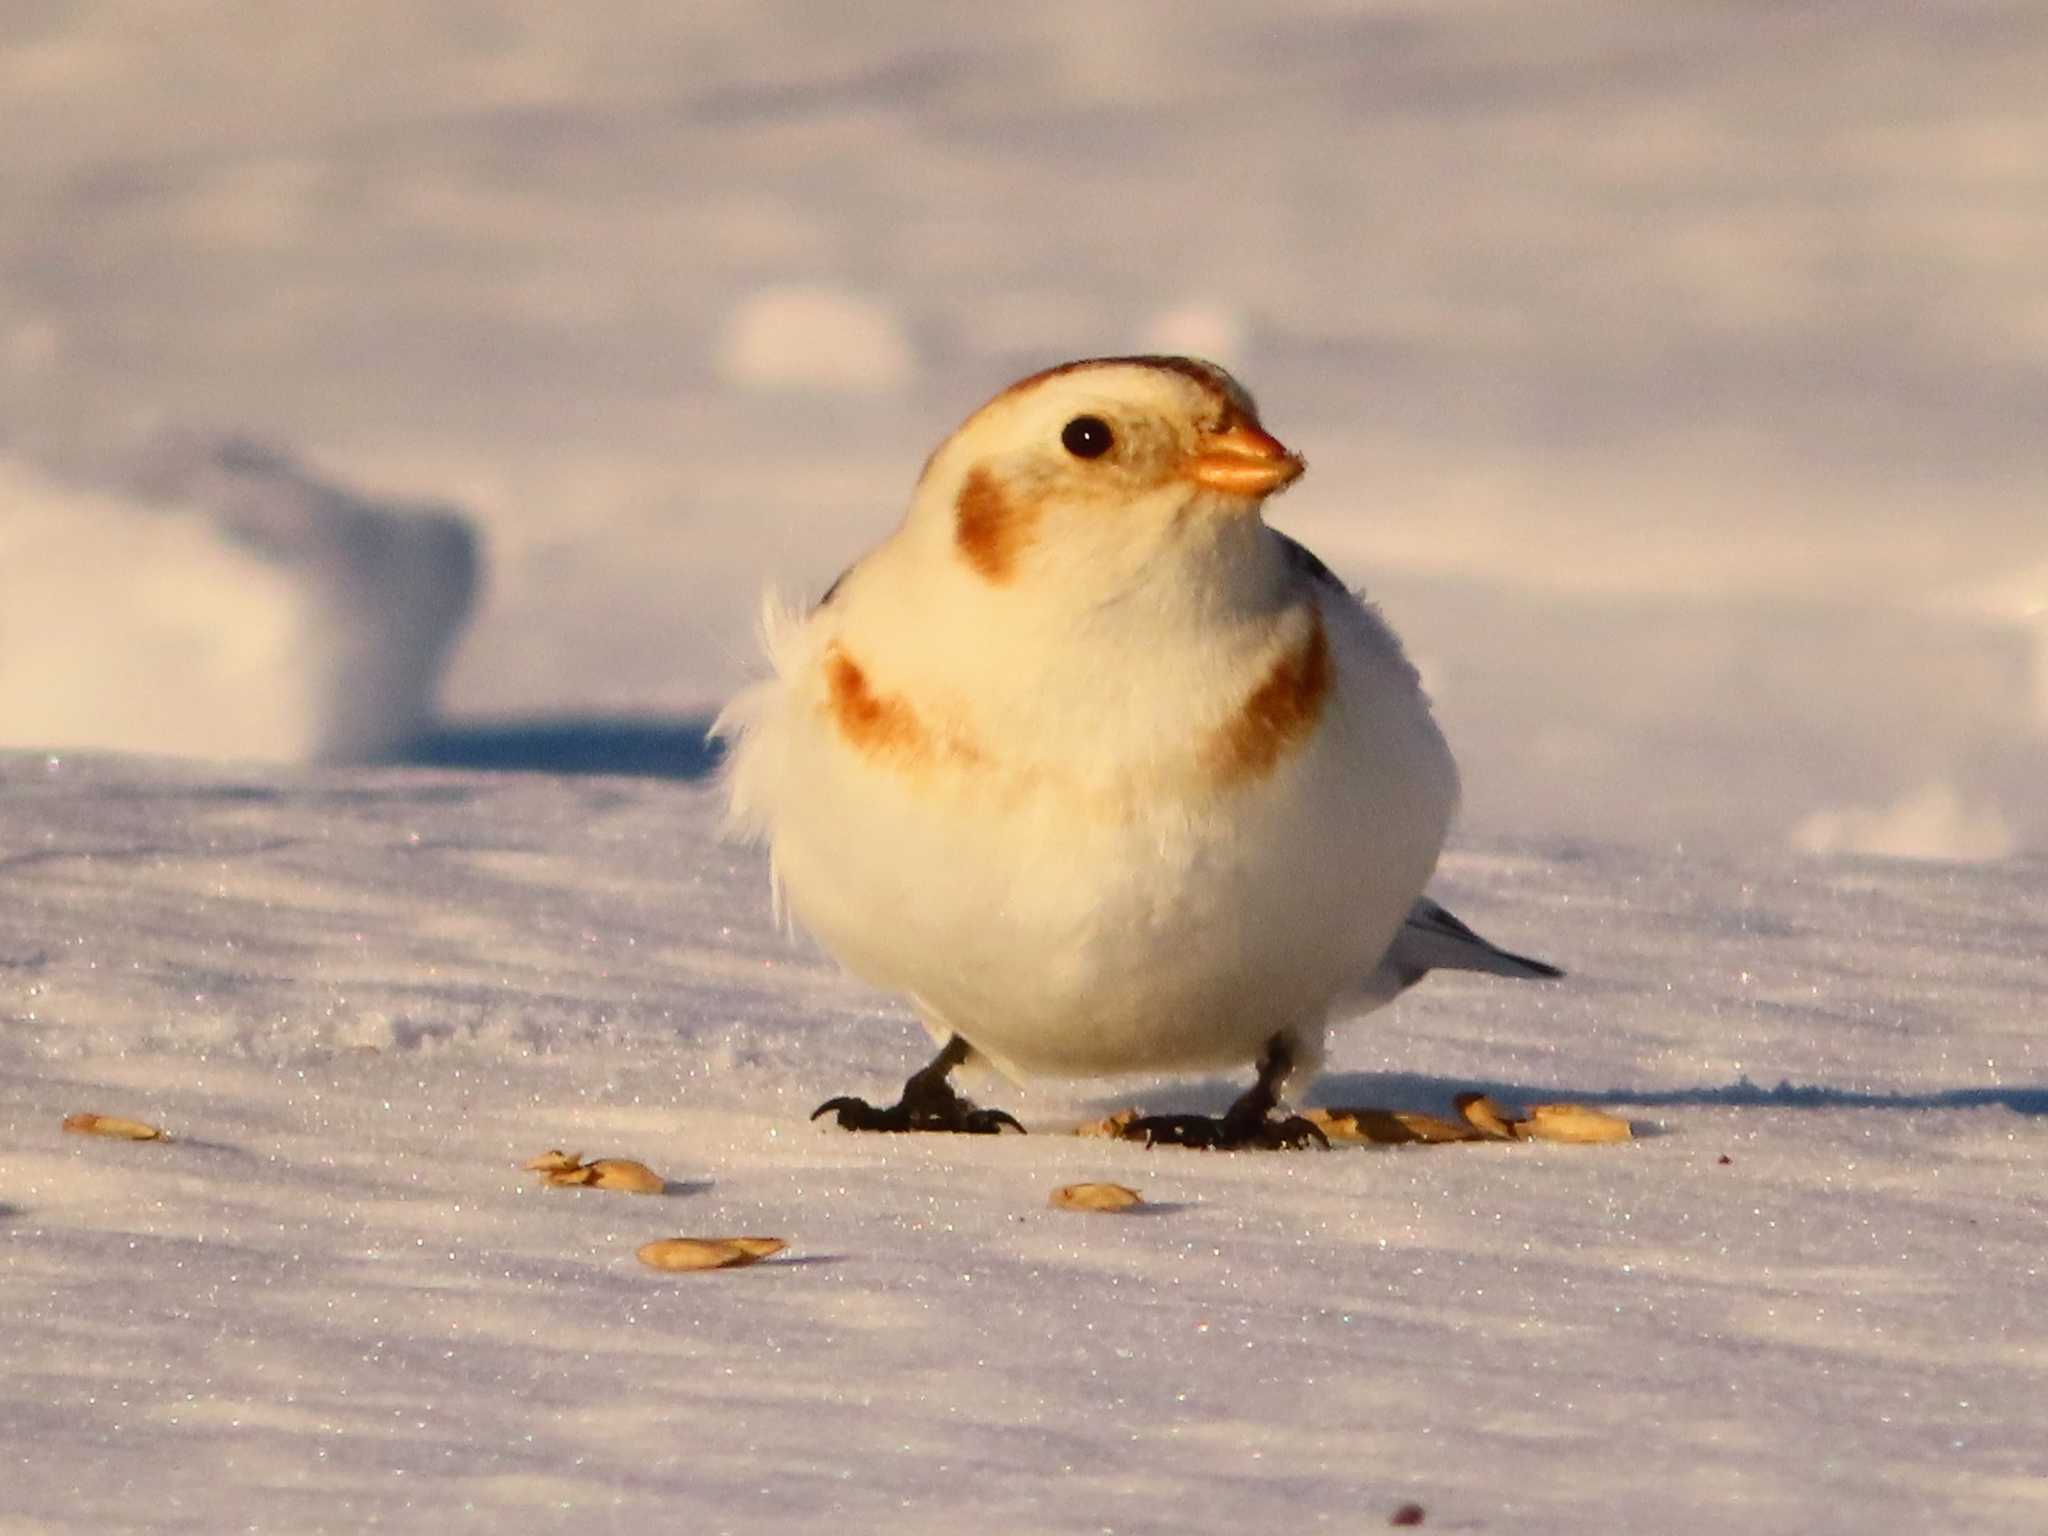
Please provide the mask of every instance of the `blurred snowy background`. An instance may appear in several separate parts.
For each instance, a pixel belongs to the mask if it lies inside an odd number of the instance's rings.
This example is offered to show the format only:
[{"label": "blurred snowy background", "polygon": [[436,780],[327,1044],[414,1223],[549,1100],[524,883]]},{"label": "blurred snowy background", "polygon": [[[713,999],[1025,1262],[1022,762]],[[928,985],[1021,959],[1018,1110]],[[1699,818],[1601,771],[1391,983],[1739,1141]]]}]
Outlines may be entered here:
[{"label": "blurred snowy background", "polygon": [[1153,348],[1207,353],[1239,371],[1314,470],[1274,517],[1382,599],[1427,671],[1466,769],[1471,832],[1988,859],[2048,848],[2048,12],[2035,4],[1315,4],[660,4],[101,4],[9,0],[0,49],[0,744],[285,759],[503,752],[533,765],[701,768],[695,727],[755,664],[751,614],[765,580],[812,592],[896,520],[924,454],[966,411],[1017,373],[1069,356]]}]

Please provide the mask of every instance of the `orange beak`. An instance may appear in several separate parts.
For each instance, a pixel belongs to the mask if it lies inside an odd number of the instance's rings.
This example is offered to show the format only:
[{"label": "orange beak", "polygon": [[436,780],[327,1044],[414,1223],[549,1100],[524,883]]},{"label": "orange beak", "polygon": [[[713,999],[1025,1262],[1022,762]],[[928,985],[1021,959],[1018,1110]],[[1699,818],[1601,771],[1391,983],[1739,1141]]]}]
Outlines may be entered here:
[{"label": "orange beak", "polygon": [[1183,474],[1205,488],[1241,497],[1262,498],[1288,485],[1304,472],[1305,462],[1254,422],[1240,421],[1222,431],[1204,435],[1195,453],[1184,462]]}]

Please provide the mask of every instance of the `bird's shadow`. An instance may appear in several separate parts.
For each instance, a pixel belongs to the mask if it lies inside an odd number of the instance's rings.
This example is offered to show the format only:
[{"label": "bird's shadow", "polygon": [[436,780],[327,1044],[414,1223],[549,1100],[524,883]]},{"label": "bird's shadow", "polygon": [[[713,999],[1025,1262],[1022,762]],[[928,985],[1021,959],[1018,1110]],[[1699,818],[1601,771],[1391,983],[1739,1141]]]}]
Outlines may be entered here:
[{"label": "bird's shadow", "polygon": [[[1317,1078],[1306,1098],[1314,1104],[1348,1108],[1362,1106],[1442,1114],[1459,1094],[1479,1092],[1511,1107],[1558,1101],[1627,1108],[1724,1107],[1817,1109],[1869,1109],[1915,1111],[2001,1107],[2026,1116],[2048,1115],[2048,1085],[2024,1085],[1892,1093],[1795,1084],[1786,1079],[1769,1088],[1743,1077],[1726,1084],[1673,1089],[1589,1088],[1401,1073],[1333,1073]],[[1212,1078],[1149,1089],[1137,1098],[1168,1100],[1178,1110],[1220,1114],[1247,1086],[1242,1080]],[[1127,1092],[1090,1100],[1091,1112],[1108,1113],[1132,1104],[1135,1095]]]},{"label": "bird's shadow", "polygon": [[1728,1084],[1649,1090],[1622,1087],[1580,1088],[1447,1078],[1405,1073],[1338,1073],[1319,1078],[1312,1097],[1334,1105],[1372,1104],[1398,1108],[1439,1109],[1460,1093],[1481,1092],[1503,1103],[1520,1105],[1561,1100],[1585,1104],[1637,1108],[1686,1107],[1927,1110],[2002,1107],[2022,1115],[2048,1115],[2048,1085],[2024,1085],[1892,1093],[1795,1084],[1786,1079],[1769,1088],[1742,1077]]},{"label": "bird's shadow", "polygon": [[724,755],[709,735],[710,716],[671,717],[544,715],[438,721],[392,752],[388,761],[407,766],[568,775],[608,775],[690,781],[710,776]]}]

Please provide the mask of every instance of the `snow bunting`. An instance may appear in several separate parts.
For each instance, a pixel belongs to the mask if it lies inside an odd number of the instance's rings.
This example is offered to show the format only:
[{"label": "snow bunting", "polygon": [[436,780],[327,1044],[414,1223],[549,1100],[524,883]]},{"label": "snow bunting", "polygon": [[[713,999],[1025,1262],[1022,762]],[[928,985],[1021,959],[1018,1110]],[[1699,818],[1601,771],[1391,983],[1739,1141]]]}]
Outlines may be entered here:
[{"label": "snow bunting", "polygon": [[1264,524],[1262,503],[1303,474],[1304,462],[1262,427],[1251,397],[1218,366],[1182,358],[1137,357],[1076,362],[1022,379],[975,413],[930,457],[901,528],[844,574],[807,618],[768,612],[773,676],[735,698],[714,729],[733,743],[724,773],[734,828],[767,840],[781,907],[862,979],[909,996],[942,1049],[889,1107],[838,1097],[819,1108],[850,1130],[1022,1130],[1009,1114],[975,1107],[950,1086],[952,1069],[979,1056],[1005,1073],[1077,1076],[1256,1063],[1257,1083],[1222,1116],[1146,1116],[1128,1134],[1196,1146],[1298,1145],[1321,1138],[1304,1119],[1277,1114],[1288,1077],[1317,1068],[1332,1006],[1347,994],[1382,1002],[1434,965],[1544,974],[1550,969],[1497,950],[1424,898],[1457,798],[1457,771],[1416,676],[1389,627],[1307,550]]}]

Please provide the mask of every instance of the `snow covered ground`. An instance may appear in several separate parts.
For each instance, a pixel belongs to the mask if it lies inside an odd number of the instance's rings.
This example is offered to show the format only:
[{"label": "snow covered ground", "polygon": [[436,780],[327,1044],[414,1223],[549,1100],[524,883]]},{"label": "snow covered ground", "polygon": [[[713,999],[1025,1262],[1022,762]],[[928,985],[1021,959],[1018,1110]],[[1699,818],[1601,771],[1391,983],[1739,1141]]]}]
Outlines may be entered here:
[{"label": "snow covered ground", "polygon": [[[384,771],[257,772],[19,755],[0,760],[0,1384],[0,1529],[11,1531],[846,1530],[1169,1533],[1240,1528],[1371,1530],[1412,1501],[1439,1530],[2030,1530],[2048,1524],[2048,1310],[2042,1309],[2048,1079],[2039,1019],[2048,909],[2039,861],[1976,865],[1667,854],[1587,841],[1467,841],[1450,856],[1439,890],[1481,929],[1572,967],[1556,987],[1439,977],[1339,1039],[1319,1101],[1438,1108],[1472,1085],[1514,1102],[1583,1099],[1630,1114],[1644,1135],[1626,1146],[1466,1145],[1236,1156],[1144,1149],[1046,1134],[1123,1103],[1220,1106],[1228,1082],[988,1089],[1040,1133],[1006,1140],[858,1138],[804,1120],[829,1093],[890,1091],[926,1048],[911,1018],[772,931],[759,858],[716,844],[714,793],[687,783]],[[547,1147],[637,1157],[673,1181],[662,1197],[543,1189],[516,1165]],[[787,1256],[749,1271],[664,1277],[632,1257],[653,1236],[784,1236]],[[1139,1186],[1155,1209],[1125,1218],[1048,1210],[1053,1186],[1089,1177]],[[58,1130],[79,1109],[146,1118],[176,1141],[105,1143]]]}]

